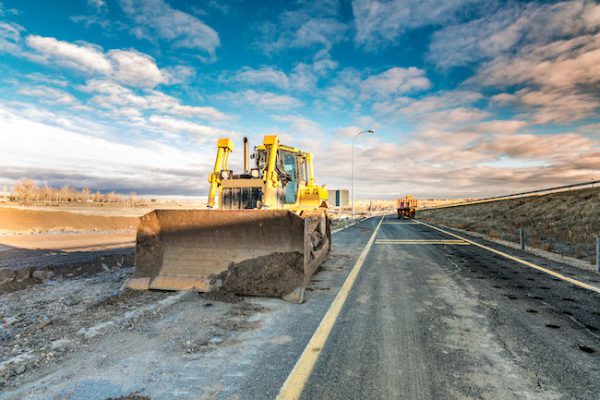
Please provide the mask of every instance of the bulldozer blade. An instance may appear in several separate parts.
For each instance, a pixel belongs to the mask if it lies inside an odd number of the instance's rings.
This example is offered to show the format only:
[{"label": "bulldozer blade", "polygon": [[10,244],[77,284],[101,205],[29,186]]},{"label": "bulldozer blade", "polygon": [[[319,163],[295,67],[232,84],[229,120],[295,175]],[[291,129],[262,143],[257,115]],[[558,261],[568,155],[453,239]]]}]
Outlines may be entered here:
[{"label": "bulldozer blade", "polygon": [[304,212],[300,216],[287,210],[155,210],[141,217],[138,225],[134,275],[126,282],[125,287],[138,290],[156,289],[171,290],[188,290],[207,292],[219,290],[244,295],[282,297],[289,301],[302,302],[305,289],[311,277],[326,258],[331,246],[330,222],[324,210]]}]

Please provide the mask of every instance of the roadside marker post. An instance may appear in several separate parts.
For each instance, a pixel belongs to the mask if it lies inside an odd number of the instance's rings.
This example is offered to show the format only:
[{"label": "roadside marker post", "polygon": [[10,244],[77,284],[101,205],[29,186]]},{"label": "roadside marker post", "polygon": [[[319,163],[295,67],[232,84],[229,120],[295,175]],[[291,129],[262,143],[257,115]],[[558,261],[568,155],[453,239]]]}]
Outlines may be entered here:
[{"label": "roadside marker post", "polygon": [[522,227],[520,228],[519,229],[520,245],[520,249],[522,250],[525,250],[526,244],[525,231],[523,227]]},{"label": "roadside marker post", "polygon": [[600,234],[597,238],[596,243],[596,263],[597,271],[600,272]]}]

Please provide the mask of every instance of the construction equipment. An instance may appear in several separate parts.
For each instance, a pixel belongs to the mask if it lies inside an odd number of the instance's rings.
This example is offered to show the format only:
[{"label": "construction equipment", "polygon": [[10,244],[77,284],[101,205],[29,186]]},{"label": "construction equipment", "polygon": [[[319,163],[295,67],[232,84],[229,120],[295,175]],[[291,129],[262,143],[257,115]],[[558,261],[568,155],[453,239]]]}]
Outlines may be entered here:
[{"label": "construction equipment", "polygon": [[397,199],[397,209],[398,219],[402,219],[404,217],[410,218],[414,218],[416,213],[416,208],[418,207],[418,203],[417,199],[412,198],[412,196],[408,195],[403,198]]},{"label": "construction equipment", "polygon": [[[208,210],[155,210],[143,216],[138,224],[134,275],[125,285],[131,289],[193,290],[202,292],[224,291],[242,295],[255,295],[280,297],[293,302],[302,302],[305,289],[314,273],[327,256],[331,246],[330,220],[326,212],[328,197],[327,188],[315,184],[311,154],[279,143],[278,136],[268,135],[264,137],[264,144],[256,147],[252,156],[256,165],[249,168],[248,140],[244,137],[244,172],[238,175],[229,169],[229,158],[234,146],[230,139],[218,139],[217,154],[213,172],[209,176]],[[218,209],[214,209],[218,198]]]}]

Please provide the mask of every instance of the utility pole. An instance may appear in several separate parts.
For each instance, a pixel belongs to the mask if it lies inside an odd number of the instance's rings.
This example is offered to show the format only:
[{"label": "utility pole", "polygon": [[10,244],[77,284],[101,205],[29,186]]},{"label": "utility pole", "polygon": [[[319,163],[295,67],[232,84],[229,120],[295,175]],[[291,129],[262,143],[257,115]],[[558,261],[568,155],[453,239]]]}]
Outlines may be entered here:
[{"label": "utility pole", "polygon": [[357,133],[354,137],[352,143],[352,217],[354,220],[355,214],[355,143],[357,138],[363,134],[368,133],[374,133],[375,131],[371,129],[369,130],[364,130]]}]

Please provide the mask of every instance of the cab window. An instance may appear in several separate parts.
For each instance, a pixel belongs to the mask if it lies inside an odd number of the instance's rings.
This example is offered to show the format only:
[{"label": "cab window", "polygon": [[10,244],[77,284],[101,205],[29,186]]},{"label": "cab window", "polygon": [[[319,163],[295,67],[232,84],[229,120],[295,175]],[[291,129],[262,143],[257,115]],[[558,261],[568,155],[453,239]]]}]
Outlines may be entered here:
[{"label": "cab window", "polygon": [[291,204],[295,203],[297,198],[298,178],[298,167],[297,162],[296,155],[286,151],[282,151],[282,156],[283,166],[285,171],[289,176],[290,180],[284,188],[285,194],[285,200],[286,204]]}]

